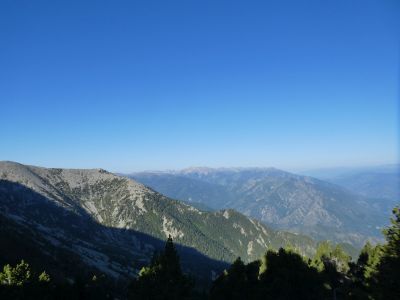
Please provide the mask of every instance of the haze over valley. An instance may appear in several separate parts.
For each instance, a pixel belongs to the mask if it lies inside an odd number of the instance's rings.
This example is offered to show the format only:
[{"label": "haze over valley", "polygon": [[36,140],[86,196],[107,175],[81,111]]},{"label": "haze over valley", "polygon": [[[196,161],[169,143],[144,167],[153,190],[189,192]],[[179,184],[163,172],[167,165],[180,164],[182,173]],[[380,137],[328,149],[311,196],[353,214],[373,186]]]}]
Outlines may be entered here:
[{"label": "haze over valley", "polygon": [[49,1],[3,0],[0,6],[0,299],[29,300],[400,300],[400,112],[399,77],[400,0],[272,1],[126,1]]},{"label": "haze over valley", "polygon": [[[233,208],[270,226],[295,232],[309,235],[318,240],[323,239],[330,239],[341,242],[345,242],[358,246],[363,245],[367,239],[378,239],[382,237],[381,232],[382,227],[387,224],[387,220],[392,208],[397,204],[399,199],[398,190],[389,196],[378,198],[376,192],[360,194],[348,188],[348,185],[357,184],[359,177],[350,178],[346,181],[342,180],[342,185],[336,184],[310,177],[295,174],[272,168],[191,168],[179,171],[149,172],[134,173],[129,176],[172,198],[183,200],[189,203],[199,203],[214,209]],[[369,184],[365,178],[365,185],[378,186],[382,189],[381,196],[386,189],[395,189],[399,182],[398,169],[394,168],[390,174],[382,174],[380,184],[376,185],[374,181]],[[371,179],[375,180],[379,177],[379,173]],[[385,175],[391,175],[389,180]],[[393,179],[397,180],[396,185]]]}]

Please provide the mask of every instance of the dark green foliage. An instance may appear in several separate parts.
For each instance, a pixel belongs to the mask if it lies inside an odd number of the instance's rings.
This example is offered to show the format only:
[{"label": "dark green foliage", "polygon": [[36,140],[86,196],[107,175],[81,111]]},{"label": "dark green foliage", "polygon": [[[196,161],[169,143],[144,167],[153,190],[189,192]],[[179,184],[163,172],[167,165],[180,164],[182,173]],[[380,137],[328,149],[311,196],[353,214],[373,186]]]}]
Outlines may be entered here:
[{"label": "dark green foliage", "polygon": [[47,273],[43,272],[38,276],[33,273],[30,267],[30,265],[23,260],[14,267],[8,264],[3,267],[3,270],[0,274],[0,299],[52,299],[52,295],[50,283],[50,277]]},{"label": "dark green foliage", "polygon": [[319,243],[316,253],[313,259],[310,263],[319,271],[322,278],[328,287],[333,298],[337,297],[346,293],[347,289],[348,281],[345,274],[349,271],[349,264],[352,258],[345,252],[340,244],[334,245],[328,241],[323,242]]},{"label": "dark green foliage", "polygon": [[317,269],[308,265],[301,256],[293,252],[285,250],[281,248],[278,252],[268,251],[264,258],[262,268],[263,270],[259,275],[261,263],[257,261],[245,265],[239,258],[232,264],[231,268],[219,277],[214,283],[210,291],[210,299],[322,299],[326,293],[322,275],[318,273]]},{"label": "dark green foliage", "polygon": [[361,252],[357,261],[358,262],[350,262],[348,275],[349,281],[349,285],[347,288],[347,294],[349,298],[354,299],[367,299],[369,294],[371,294],[370,287],[370,283],[374,278],[376,271],[376,267],[380,259],[382,246],[380,245],[373,246],[368,242],[367,242]]},{"label": "dark green foliage", "polygon": [[252,299],[256,295],[258,283],[258,274],[260,265],[259,261],[252,262],[247,265],[245,265],[239,257],[235,261],[230,268],[217,278],[212,287],[210,291],[210,299],[231,299],[235,300],[244,299]]},{"label": "dark green foliage", "polygon": [[323,271],[325,264],[334,264],[337,270],[342,273],[346,273],[349,269],[348,265],[352,258],[345,252],[340,244],[334,245],[328,241],[324,241],[319,243],[315,254],[312,263],[319,271]]},{"label": "dark green foliage", "polygon": [[[224,299],[269,299],[273,300],[300,299],[369,299],[373,300],[390,299],[399,299],[400,222],[400,210],[396,207],[392,224],[385,232],[387,244],[374,246],[367,242],[355,263],[350,261],[349,257],[340,246],[335,246],[328,242],[320,243],[313,260],[304,257],[290,249],[268,250],[261,263],[259,260],[246,264],[239,258],[221,275],[213,283],[208,295],[209,300]],[[0,275],[0,299],[41,299],[45,300],[60,299],[123,299],[125,289],[121,286],[120,294],[113,292],[119,290],[102,275],[97,275],[85,279],[79,278],[69,282],[56,282],[44,271],[35,273],[26,262],[22,261],[15,266],[5,265]],[[170,236],[162,252],[154,255],[149,266],[142,268],[138,277],[129,287],[128,299],[171,300],[189,299],[198,300],[207,298],[207,293],[204,289],[193,292],[194,281],[183,274],[180,264],[180,258]]]},{"label": "dark green foliage", "polygon": [[325,293],[324,283],[322,277],[314,267],[308,265],[301,256],[295,253],[280,248],[278,252],[268,251],[265,257],[265,271],[260,274],[260,293],[268,299],[321,299]]},{"label": "dark green foliage", "polygon": [[0,280],[1,284],[11,286],[21,286],[31,281],[31,273],[29,265],[22,260],[21,262],[14,267],[13,267],[9,265],[5,265],[1,274],[0,272]]},{"label": "dark green foliage", "polygon": [[349,276],[351,280],[351,284],[348,293],[349,298],[354,299],[366,299],[366,298],[379,300],[382,299],[400,299],[400,210],[397,206],[393,211],[394,218],[391,221],[391,226],[384,231],[387,242],[383,245],[372,246],[370,243],[366,243],[358,259],[356,264],[350,264],[350,269]]},{"label": "dark green foliage", "polygon": [[382,256],[377,266],[376,275],[373,284],[374,293],[377,299],[400,299],[400,207],[397,207],[392,210],[394,216],[391,220],[391,226],[384,231],[386,242],[382,249]]},{"label": "dark green foliage", "polygon": [[95,300],[109,299],[113,298],[110,293],[110,286],[104,276],[94,277],[90,280],[77,279],[72,282],[53,282],[50,275],[44,271],[37,275],[31,268],[30,265],[22,260],[21,262],[14,267],[9,265],[5,265],[0,273],[0,299],[10,299],[17,300],[21,299],[60,300],[97,299]]},{"label": "dark green foliage", "polygon": [[137,279],[130,284],[129,293],[129,299],[170,300],[189,299],[191,295],[194,282],[189,278],[183,274],[180,265],[179,257],[172,241],[171,235],[169,236],[163,252],[158,255],[156,253],[152,259],[151,264],[147,267],[142,268]]}]

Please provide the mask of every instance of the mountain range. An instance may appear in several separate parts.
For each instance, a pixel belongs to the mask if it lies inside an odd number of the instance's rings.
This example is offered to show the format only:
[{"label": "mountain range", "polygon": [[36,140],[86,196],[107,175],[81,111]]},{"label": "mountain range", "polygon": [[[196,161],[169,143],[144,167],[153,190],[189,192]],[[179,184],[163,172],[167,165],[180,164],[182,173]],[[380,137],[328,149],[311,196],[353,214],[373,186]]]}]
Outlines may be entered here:
[{"label": "mountain range", "polygon": [[[102,169],[71,169],[45,168],[4,161],[0,165],[0,264],[9,263],[21,259],[25,259],[39,265],[49,271],[56,270],[59,275],[74,276],[74,272],[101,272],[115,278],[128,278],[136,274],[141,267],[148,263],[153,253],[162,249],[166,238],[171,235],[178,247],[184,270],[195,273],[197,278],[210,279],[212,275],[222,270],[228,262],[239,256],[246,261],[257,259],[267,250],[289,245],[306,255],[315,253],[316,242],[307,236],[274,230],[257,220],[250,218],[230,208],[216,211],[203,211],[187,204],[170,198],[132,179],[116,175]],[[202,182],[205,186],[216,187],[213,191],[214,195],[219,195],[219,186],[200,179],[200,174],[189,173],[186,180]],[[200,197],[199,202],[205,202]]]},{"label": "mountain range", "polygon": [[[307,176],[294,174],[273,168],[190,168],[179,171],[159,172],[141,172],[128,175],[132,178],[170,197],[190,202],[200,203],[214,209],[232,208],[275,228],[308,235],[318,240],[329,239],[339,242],[345,242],[360,247],[367,240],[379,240],[381,236],[381,230],[387,223],[390,210],[398,201],[372,197],[355,192],[346,187],[326,181]],[[375,188],[380,189],[378,184]]]}]

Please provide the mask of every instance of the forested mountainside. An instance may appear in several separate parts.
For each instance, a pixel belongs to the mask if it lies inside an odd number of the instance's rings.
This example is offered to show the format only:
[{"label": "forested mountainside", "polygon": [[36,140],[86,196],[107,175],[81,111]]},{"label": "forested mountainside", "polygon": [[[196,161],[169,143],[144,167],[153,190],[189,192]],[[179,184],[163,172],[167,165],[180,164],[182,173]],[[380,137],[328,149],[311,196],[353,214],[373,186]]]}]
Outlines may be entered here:
[{"label": "forested mountainside", "polygon": [[232,208],[261,221],[265,224],[292,231],[309,235],[317,239],[331,239],[337,241],[349,243],[359,247],[368,239],[382,239],[381,228],[388,223],[389,211],[379,209],[375,199],[368,198],[351,192],[343,187],[307,176],[298,175],[271,168],[223,168],[219,169],[203,168],[193,168],[179,171],[169,172],[146,172],[131,174],[130,177],[161,192],[168,196],[186,201],[193,201],[202,203],[215,209]]},{"label": "forested mountainside", "polygon": [[232,265],[216,276],[210,287],[195,285],[196,279],[182,271],[179,254],[174,245],[171,236],[167,239],[164,249],[154,255],[148,265],[144,266],[136,277],[132,277],[124,284],[115,280],[109,280],[102,274],[84,278],[76,276],[72,279],[67,277],[57,280],[45,270],[38,271],[31,268],[30,264],[22,260],[16,264],[6,264],[0,272],[0,299],[70,300],[91,299],[102,300],[110,299],[149,300],[214,300],[269,299],[280,300],[297,299],[301,300],[344,299],[368,299],[375,300],[400,299],[400,207],[393,208],[393,217],[390,226],[383,231],[386,240],[384,244],[373,245],[366,243],[357,259],[352,261],[340,246],[334,246],[329,242],[320,242],[313,258],[302,255],[292,248],[281,248],[277,251],[268,250],[261,258],[245,264],[239,256]]},{"label": "forested mountainside", "polygon": [[[290,245],[301,253],[312,255],[315,251],[315,242],[308,237],[274,230],[233,210],[223,210],[215,212],[205,212],[183,203],[169,198],[133,180],[118,176],[101,169],[83,170],[61,169],[50,169],[24,165],[12,162],[0,162],[0,219],[2,223],[0,241],[2,245],[0,257],[9,262],[21,258],[22,254],[38,258],[34,253],[38,253],[50,263],[54,261],[73,261],[75,266],[83,265],[114,277],[126,277],[134,274],[149,261],[155,251],[162,248],[166,237],[171,236],[178,246],[184,270],[196,272],[196,276],[211,278],[212,271],[216,272],[224,266],[224,262],[230,262],[238,256],[247,261],[257,259],[268,249],[277,249],[282,246]],[[55,264],[54,268],[58,267],[68,273],[68,266],[59,266]],[[24,247],[30,251],[15,251]]]}]

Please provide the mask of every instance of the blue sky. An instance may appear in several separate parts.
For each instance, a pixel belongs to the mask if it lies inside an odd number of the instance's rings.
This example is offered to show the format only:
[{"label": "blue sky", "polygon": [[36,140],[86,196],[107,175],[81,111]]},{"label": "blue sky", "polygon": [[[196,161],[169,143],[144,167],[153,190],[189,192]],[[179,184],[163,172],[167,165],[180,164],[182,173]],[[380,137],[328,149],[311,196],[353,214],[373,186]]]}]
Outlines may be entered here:
[{"label": "blue sky", "polygon": [[28,1],[2,0],[0,6],[0,159],[51,167],[102,168],[123,172],[147,169],[173,169],[191,166],[273,166],[286,169],[368,165],[394,163],[398,160],[398,134],[400,2],[396,0],[275,1]]}]

